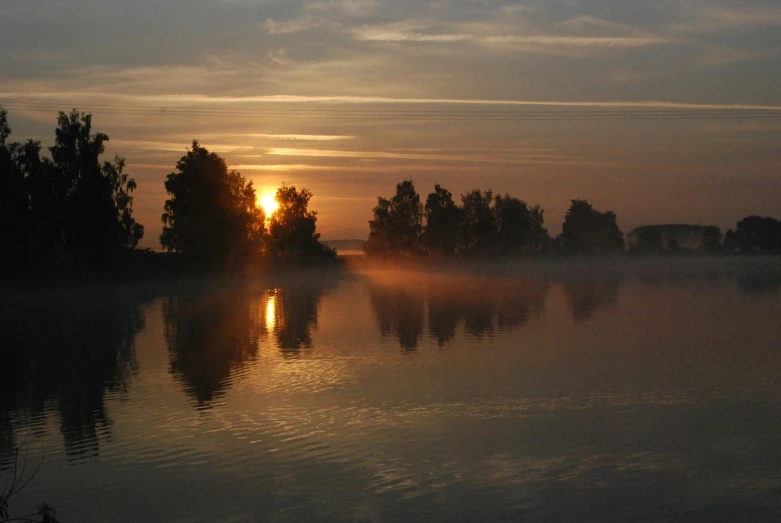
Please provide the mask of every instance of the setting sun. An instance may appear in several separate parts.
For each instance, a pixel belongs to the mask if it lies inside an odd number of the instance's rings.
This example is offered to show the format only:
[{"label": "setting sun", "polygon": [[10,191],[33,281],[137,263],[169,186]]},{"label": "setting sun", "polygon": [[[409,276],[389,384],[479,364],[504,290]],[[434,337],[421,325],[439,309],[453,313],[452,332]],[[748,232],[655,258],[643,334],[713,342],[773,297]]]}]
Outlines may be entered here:
[{"label": "setting sun", "polygon": [[275,198],[275,193],[267,193],[260,198],[260,206],[264,209],[266,216],[270,217],[279,207],[279,205]]}]

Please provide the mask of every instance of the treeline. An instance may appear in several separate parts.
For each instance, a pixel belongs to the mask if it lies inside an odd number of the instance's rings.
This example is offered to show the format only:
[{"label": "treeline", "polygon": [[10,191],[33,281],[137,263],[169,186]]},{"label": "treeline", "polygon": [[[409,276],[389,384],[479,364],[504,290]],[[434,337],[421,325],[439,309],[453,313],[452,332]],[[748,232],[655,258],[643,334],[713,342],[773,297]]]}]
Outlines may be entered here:
[{"label": "treeline", "polygon": [[745,217],[724,235],[718,227],[693,227],[701,232],[697,241],[683,246],[674,238],[665,238],[663,232],[665,228],[678,226],[650,226],[641,228],[635,241],[627,243],[613,211],[599,211],[587,200],[573,199],[563,222],[561,233],[553,238],[544,225],[544,210],[538,205],[531,206],[519,198],[476,189],[460,196],[460,201],[456,201],[451,192],[437,184],[423,203],[411,180],[407,179],[397,184],[395,194],[389,198],[380,197],[369,222],[370,234],[363,248],[368,255],[389,257],[410,256],[427,256],[437,258],[461,256],[509,256],[551,254],[575,255],[653,254],[714,253],[756,253],[781,254],[781,222],[773,218],[754,216]]},{"label": "treeline", "polygon": [[[132,215],[136,181],[125,173],[125,159],[117,155],[112,161],[101,161],[108,135],[93,132],[91,115],[75,111],[58,114],[54,145],[48,148],[49,157],[43,156],[40,141],[11,142],[6,110],[0,109],[0,223],[3,233],[3,266],[32,268],[60,264],[111,269],[134,252],[145,231]],[[411,179],[398,183],[395,194],[389,198],[380,197],[373,213],[365,253],[376,256],[428,256],[439,258],[458,256],[514,256],[556,253],[571,255],[619,254],[625,252],[625,239],[613,211],[601,211],[585,200],[572,200],[559,235],[552,237],[544,226],[544,209],[509,195],[475,189],[455,199],[451,192],[437,184],[423,203]],[[321,243],[316,229],[317,213],[309,209],[312,191],[283,184],[274,195],[279,208],[268,217],[258,204],[254,186],[237,171],[229,171],[223,158],[194,142],[164,182],[168,196],[162,214],[163,228],[159,244],[185,262],[182,266],[235,269],[267,263],[334,259],[336,252]],[[781,253],[781,222],[772,218],[749,216],[723,235],[717,227],[706,227],[696,250],[703,252]],[[629,246],[632,253],[681,252],[685,250],[652,226]],[[140,258],[130,257],[132,265]]]},{"label": "treeline", "polygon": [[[132,256],[145,230],[133,217],[133,194],[138,184],[124,172],[125,159],[117,155],[112,162],[100,162],[109,136],[92,131],[92,115],[76,111],[58,114],[54,145],[48,148],[51,157],[43,157],[41,143],[30,139],[26,143],[10,142],[11,131],[5,110],[0,107],[0,221],[4,237],[2,263],[5,268],[32,268],[72,266],[86,268],[112,269],[119,260],[141,265],[140,257]],[[234,269],[271,260],[291,261],[335,258],[335,252],[322,244],[316,231],[317,212],[309,210],[311,191],[284,184],[276,192],[277,209],[269,218],[258,204],[254,186],[237,172],[228,170],[224,159],[202,147],[194,140],[191,150],[177,162],[175,171],[166,176],[165,187],[168,195],[162,216],[163,226],[160,242],[164,250],[181,254],[177,257],[187,263],[174,266]]]},{"label": "treeline", "polygon": [[554,251],[580,255],[622,253],[624,249],[624,237],[618,226],[615,213],[609,211],[601,212],[584,200],[573,200],[565,218],[561,234],[552,239],[544,225],[544,211],[539,205],[531,206],[522,200],[507,194],[503,195],[477,189],[461,195],[460,203],[455,201],[451,192],[437,184],[423,205],[411,179],[407,179],[397,185],[395,195],[389,198],[378,197],[378,204],[373,210],[374,216],[370,223],[370,234],[365,246],[366,254],[379,256],[428,255],[434,257],[539,254]]}]

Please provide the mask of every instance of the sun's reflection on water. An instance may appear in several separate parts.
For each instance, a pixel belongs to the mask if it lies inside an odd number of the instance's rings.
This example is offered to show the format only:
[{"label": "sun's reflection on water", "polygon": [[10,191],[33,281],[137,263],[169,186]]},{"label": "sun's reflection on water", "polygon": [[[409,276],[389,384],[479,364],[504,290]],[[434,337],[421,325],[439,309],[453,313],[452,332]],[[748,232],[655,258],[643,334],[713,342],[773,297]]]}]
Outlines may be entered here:
[{"label": "sun's reflection on water", "polygon": [[276,295],[274,291],[271,291],[267,297],[266,305],[266,309],[265,320],[266,327],[269,331],[273,330],[276,325]]}]

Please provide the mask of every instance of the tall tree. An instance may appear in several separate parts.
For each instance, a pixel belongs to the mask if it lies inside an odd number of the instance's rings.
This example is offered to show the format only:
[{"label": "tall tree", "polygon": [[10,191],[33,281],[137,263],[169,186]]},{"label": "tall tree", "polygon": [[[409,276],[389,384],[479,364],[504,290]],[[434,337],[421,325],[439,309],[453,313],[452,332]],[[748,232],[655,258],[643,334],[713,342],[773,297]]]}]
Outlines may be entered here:
[{"label": "tall tree", "polygon": [[370,233],[365,249],[368,254],[381,254],[408,255],[420,252],[419,239],[422,229],[423,208],[418,194],[411,179],[407,179],[397,184],[396,193],[391,199],[379,198],[377,206],[373,209],[374,219],[369,221]]},{"label": "tall tree", "polygon": [[269,228],[270,235],[268,247],[269,252],[275,257],[288,259],[295,258],[307,258],[323,256],[334,256],[334,252],[319,242],[320,234],[316,232],[317,213],[309,210],[308,206],[313,195],[306,187],[298,191],[295,186],[284,184],[277,191],[275,198],[279,207],[271,216]]},{"label": "tall tree", "polygon": [[439,185],[435,185],[434,191],[428,195],[425,206],[426,225],[422,237],[423,243],[431,254],[442,256],[451,256],[456,253],[458,246],[462,215],[461,210],[453,200],[452,193]]},{"label": "tall tree", "polygon": [[544,211],[538,206],[530,207],[523,201],[506,194],[496,196],[494,202],[494,210],[498,227],[497,244],[499,251],[505,254],[538,252],[544,249],[549,241],[547,231],[544,227]]},{"label": "tall tree", "polygon": [[23,144],[6,142],[10,132],[5,111],[0,111],[0,162],[2,166],[0,177],[3,222],[6,228],[6,240],[23,259],[25,251],[38,256],[66,254],[91,263],[109,262],[124,247],[134,247],[143,234],[143,227],[136,223],[132,214],[132,193],[136,186],[135,181],[123,172],[125,161],[118,156],[113,163],[99,161],[108,137],[101,133],[92,133],[92,116],[74,110],[69,114],[59,112],[54,145],[50,147],[51,159],[41,157],[40,142],[30,140]]},{"label": "tall tree", "polygon": [[492,204],[494,199],[492,190],[485,192],[476,189],[462,195],[462,211],[463,215],[462,244],[464,251],[471,254],[477,254],[490,252],[495,247],[499,234],[497,221]]},{"label": "tall tree", "polygon": [[623,252],[624,242],[623,235],[618,226],[616,216],[612,211],[601,212],[597,210],[586,200],[573,200],[565,218],[562,229],[562,233],[559,239],[560,246],[565,253],[585,255],[595,254],[618,253]]},{"label": "tall tree", "polygon": [[91,116],[74,110],[69,114],[59,113],[55,144],[50,149],[53,164],[51,173],[57,194],[64,199],[64,209],[67,214],[67,227],[64,233],[66,250],[78,256],[92,260],[96,260],[119,247],[120,228],[111,183],[103,173],[99,159],[104,151],[104,143],[110,138],[102,133],[92,134]]},{"label": "tall tree", "polygon": [[237,261],[261,247],[265,228],[265,214],[257,204],[255,192],[252,182],[247,182],[237,171],[228,171],[225,161],[215,153],[211,153],[194,141],[191,150],[178,161],[175,171],[167,176],[165,187],[170,197],[165,203],[162,218],[164,226],[160,239],[162,246],[171,251],[183,252],[197,262],[205,264],[220,264]]}]

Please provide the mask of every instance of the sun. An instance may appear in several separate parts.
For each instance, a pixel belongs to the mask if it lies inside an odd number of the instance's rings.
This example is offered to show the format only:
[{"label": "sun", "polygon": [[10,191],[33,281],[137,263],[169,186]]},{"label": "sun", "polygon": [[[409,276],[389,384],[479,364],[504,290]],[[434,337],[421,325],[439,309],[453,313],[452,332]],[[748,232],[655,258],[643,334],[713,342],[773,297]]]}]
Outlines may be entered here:
[{"label": "sun", "polygon": [[264,209],[266,216],[270,216],[279,208],[279,204],[276,200],[274,193],[267,193],[260,198],[260,206]]}]

